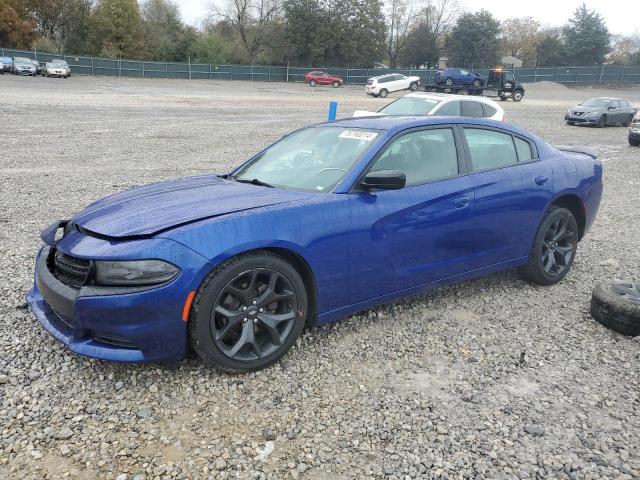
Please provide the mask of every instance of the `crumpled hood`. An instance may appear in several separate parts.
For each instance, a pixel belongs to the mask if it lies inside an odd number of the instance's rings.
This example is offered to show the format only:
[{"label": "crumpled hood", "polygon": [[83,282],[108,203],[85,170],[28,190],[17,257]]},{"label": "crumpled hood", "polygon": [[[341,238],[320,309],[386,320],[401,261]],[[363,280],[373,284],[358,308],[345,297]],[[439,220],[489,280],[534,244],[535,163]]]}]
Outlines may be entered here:
[{"label": "crumpled hood", "polygon": [[300,192],[294,192],[225,180],[213,175],[208,175],[165,181],[135,188],[99,200],[78,213],[72,218],[72,222],[90,233],[113,238],[139,238],[146,237],[177,226],[204,219],[305,198],[307,194]]}]

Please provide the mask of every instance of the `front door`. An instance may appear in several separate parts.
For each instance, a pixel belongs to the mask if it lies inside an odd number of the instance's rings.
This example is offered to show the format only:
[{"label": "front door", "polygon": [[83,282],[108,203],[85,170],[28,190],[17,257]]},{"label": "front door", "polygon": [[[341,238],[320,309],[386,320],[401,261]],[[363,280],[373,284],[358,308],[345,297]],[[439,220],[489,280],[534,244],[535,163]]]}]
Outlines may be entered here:
[{"label": "front door", "polygon": [[396,136],[374,160],[369,171],[400,170],[406,175],[407,185],[399,190],[375,191],[354,191],[349,194],[350,235],[349,247],[352,269],[352,299],[354,303],[431,282],[469,270],[469,259],[473,257],[471,208],[473,204],[473,194],[469,177],[465,173],[461,144],[457,133],[451,126],[413,130]]}]

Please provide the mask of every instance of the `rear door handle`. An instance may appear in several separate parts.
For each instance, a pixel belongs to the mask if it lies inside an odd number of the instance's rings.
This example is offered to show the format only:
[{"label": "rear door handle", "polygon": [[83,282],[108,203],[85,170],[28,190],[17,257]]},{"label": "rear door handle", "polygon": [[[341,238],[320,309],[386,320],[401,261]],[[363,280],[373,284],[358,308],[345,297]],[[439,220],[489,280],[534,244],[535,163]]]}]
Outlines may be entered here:
[{"label": "rear door handle", "polygon": [[457,208],[463,208],[467,206],[470,202],[471,201],[471,197],[467,196],[461,196],[463,197],[458,197],[453,200],[454,206]]},{"label": "rear door handle", "polygon": [[539,176],[535,178],[535,183],[540,186],[545,184],[548,180],[548,177],[546,176]]}]

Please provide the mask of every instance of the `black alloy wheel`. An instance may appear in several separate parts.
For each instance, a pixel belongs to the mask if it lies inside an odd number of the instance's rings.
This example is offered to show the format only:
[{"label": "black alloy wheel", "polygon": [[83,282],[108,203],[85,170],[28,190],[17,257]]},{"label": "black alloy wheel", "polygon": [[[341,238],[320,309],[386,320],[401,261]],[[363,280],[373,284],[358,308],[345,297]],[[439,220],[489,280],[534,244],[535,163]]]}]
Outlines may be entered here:
[{"label": "black alloy wheel", "polygon": [[273,353],[284,341],[291,331],[296,317],[297,299],[290,281],[278,271],[266,268],[255,268],[240,274],[224,287],[215,302],[211,317],[212,338],[222,353],[232,359],[242,361],[259,360]]},{"label": "black alloy wheel", "polygon": [[554,277],[560,275],[564,275],[570,266],[575,254],[577,239],[577,231],[574,225],[571,225],[568,217],[556,219],[549,227],[545,235],[542,247],[542,261],[545,272],[550,276]]},{"label": "black alloy wheel", "polygon": [[307,296],[304,283],[299,273],[284,259],[269,252],[245,254],[228,260],[214,270],[203,283],[196,296],[189,319],[189,331],[193,348],[203,360],[223,370],[236,372],[258,370],[274,363],[286,353],[301,333],[307,317]]},{"label": "black alloy wheel", "polygon": [[545,285],[550,285],[559,282],[569,271],[573,263],[577,251],[578,235],[577,223],[572,213],[567,209],[554,206],[547,212],[540,225],[530,252],[528,264],[519,269],[520,275],[525,279],[534,283]]}]

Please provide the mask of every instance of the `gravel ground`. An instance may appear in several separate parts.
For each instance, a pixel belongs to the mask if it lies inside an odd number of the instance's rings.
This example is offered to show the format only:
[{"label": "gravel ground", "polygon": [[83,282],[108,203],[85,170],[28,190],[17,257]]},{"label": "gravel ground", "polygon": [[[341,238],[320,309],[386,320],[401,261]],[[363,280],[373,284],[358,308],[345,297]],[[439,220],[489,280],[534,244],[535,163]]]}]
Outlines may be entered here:
[{"label": "gravel ground", "polygon": [[39,230],[54,220],[67,217],[94,199],[132,186],[166,178],[225,170],[293,128],[324,119],[329,99],[339,100],[339,116],[348,116],[356,109],[375,109],[390,100],[366,98],[361,88],[311,88],[300,84],[283,84],[83,78],[60,79],[0,77],[0,196],[0,448],[0,478],[162,479],[167,478],[476,478],[640,479],[640,337],[632,340],[606,330],[589,316],[590,291],[600,279],[637,277],[640,264],[640,149],[628,147],[624,128],[591,129],[565,126],[562,117],[567,107],[586,97],[606,94],[622,96],[640,105],[640,89],[621,91],[565,88],[554,84],[531,85],[522,103],[503,102],[509,119],[555,143],[588,145],[600,149],[605,167],[605,192],[598,220],[580,246],[573,270],[563,282],[553,287],[534,287],[508,272],[442,289],[356,315],[330,326],[308,330],[283,362],[263,372],[240,376],[222,375],[191,359],[176,365],[118,365],[74,356],[45,333],[24,308],[24,295],[30,286]]}]

